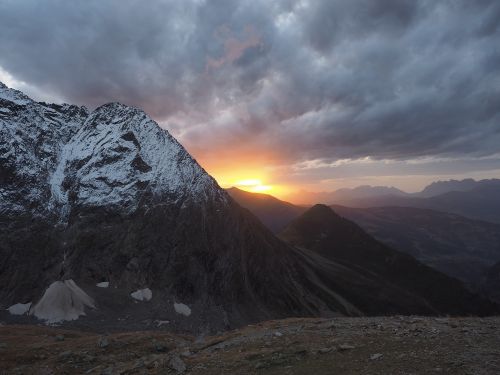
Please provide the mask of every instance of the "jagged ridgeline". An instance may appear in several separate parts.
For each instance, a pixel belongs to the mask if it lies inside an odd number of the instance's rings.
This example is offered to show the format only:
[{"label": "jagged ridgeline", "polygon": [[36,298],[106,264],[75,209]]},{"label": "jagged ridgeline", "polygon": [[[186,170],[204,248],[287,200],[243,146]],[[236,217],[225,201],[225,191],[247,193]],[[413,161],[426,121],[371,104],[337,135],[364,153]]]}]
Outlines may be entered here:
[{"label": "jagged ridgeline", "polygon": [[[54,321],[70,316],[88,326],[99,325],[132,329],[168,321],[171,328],[193,331],[223,329],[265,319],[317,315],[364,315],[367,311],[362,307],[376,300],[376,307],[369,310],[377,314],[407,313],[418,314],[486,314],[495,310],[495,306],[464,291],[463,299],[437,306],[422,298],[414,298],[411,290],[379,280],[304,249],[298,249],[284,243],[267,230],[254,216],[234,202],[167,131],[162,129],[141,110],[116,103],[106,104],[91,112],[83,107],[35,102],[20,92],[0,84],[0,307],[5,308],[20,303],[32,316],[41,310]],[[80,295],[78,315],[72,308],[72,295]],[[376,295],[360,292],[373,287],[383,292]]]}]

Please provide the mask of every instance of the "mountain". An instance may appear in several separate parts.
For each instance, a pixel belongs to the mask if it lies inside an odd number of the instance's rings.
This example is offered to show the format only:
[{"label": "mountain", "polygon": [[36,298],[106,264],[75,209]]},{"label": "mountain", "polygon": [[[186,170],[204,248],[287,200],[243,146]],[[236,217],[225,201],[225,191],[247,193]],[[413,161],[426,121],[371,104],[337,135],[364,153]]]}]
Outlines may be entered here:
[{"label": "mountain", "polygon": [[306,210],[306,208],[294,205],[288,202],[283,201],[267,194],[246,192],[235,187],[233,187],[226,190],[232,198],[242,206],[246,208],[252,213],[259,218],[264,225],[273,231],[273,233],[278,233],[293,219],[297,217]]},{"label": "mountain", "polygon": [[[438,309],[442,309],[455,301],[467,301],[466,304],[480,303],[474,295],[465,290],[461,282],[445,275],[419,262],[410,255],[394,250],[371,237],[356,224],[337,215],[330,207],[323,205],[315,205],[298,218],[292,221],[280,235],[282,239],[294,246],[307,249],[327,259],[353,269],[373,279],[375,290],[366,288],[364,298],[373,293],[377,293],[377,297],[384,292],[383,285],[404,289],[412,295],[415,300],[424,300],[432,306]],[[370,302],[375,306],[362,306],[366,309],[374,308],[379,302],[378,298]],[[352,294],[351,301],[359,298],[359,294]],[[361,305],[365,301],[358,300]]]},{"label": "mountain", "polygon": [[386,196],[390,195],[403,196],[408,195],[405,192],[394,187],[362,185],[354,188],[344,188],[333,191],[333,198],[336,200],[343,200],[360,199],[372,197],[377,196]]},{"label": "mountain", "polygon": [[451,192],[463,192],[470,191],[476,188],[484,186],[493,185],[500,185],[500,180],[496,179],[484,180],[477,181],[473,179],[465,179],[463,180],[456,180],[440,181],[434,182],[424,188],[421,192],[414,194],[415,196],[427,198]]},{"label": "mountain", "polygon": [[472,219],[481,220],[497,223],[500,223],[500,184],[496,183],[497,179],[492,182],[487,184],[482,184],[469,191],[454,191],[427,198],[415,197],[383,196],[353,200],[349,201],[347,206],[360,208],[375,207],[395,206],[402,207],[411,207],[429,209],[461,215]]},{"label": "mountain", "polygon": [[487,269],[500,260],[500,225],[487,222],[469,219],[458,215],[431,210],[408,207],[393,207],[353,208],[335,205],[331,207],[341,216],[353,221],[374,237],[387,245],[411,255],[420,261],[446,274],[457,278],[475,288],[480,284],[483,276]]},{"label": "mountain", "polygon": [[378,186],[359,186],[355,188],[348,188],[340,189],[330,192],[314,192],[300,191],[295,198],[297,202],[333,204],[359,208],[395,206],[423,208],[453,213],[475,219],[500,223],[500,179],[489,179],[477,181],[472,179],[439,181],[426,186],[421,192],[413,193],[407,193],[394,187]]},{"label": "mountain", "polygon": [[[279,240],[248,211],[242,208],[209,176],[175,139],[140,110],[117,103],[106,104],[92,111],[82,107],[39,103],[2,84],[0,88],[0,283],[0,307],[5,308],[17,304],[36,316],[40,310],[54,322],[67,317],[78,320],[71,324],[102,329],[146,329],[157,321],[168,322],[170,330],[201,332],[225,329],[256,321],[294,316],[386,314],[482,314],[496,311],[496,307],[463,294],[452,301],[442,294],[443,303],[434,304],[409,292],[404,288],[378,280],[378,276],[328,260],[309,250],[295,248]],[[0,313],[2,320],[32,318],[4,316],[5,310]]]},{"label": "mountain", "polygon": [[394,187],[362,185],[354,188],[343,188],[330,192],[310,192],[303,190],[298,193],[297,198],[300,202],[321,202],[326,204],[339,203],[347,203],[353,200],[365,199],[374,197],[399,196],[408,196],[409,194],[401,190]]}]

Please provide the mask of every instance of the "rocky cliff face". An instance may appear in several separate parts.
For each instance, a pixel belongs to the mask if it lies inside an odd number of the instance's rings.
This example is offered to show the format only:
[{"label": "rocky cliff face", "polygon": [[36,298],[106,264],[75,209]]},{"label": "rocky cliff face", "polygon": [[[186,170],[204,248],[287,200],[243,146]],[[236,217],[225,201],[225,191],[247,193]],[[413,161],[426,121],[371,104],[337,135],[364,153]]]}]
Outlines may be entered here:
[{"label": "rocky cliff face", "polygon": [[[140,322],[169,321],[172,328],[193,331],[223,329],[254,321],[279,317],[329,314],[362,315],[364,310],[339,292],[338,284],[349,284],[360,290],[370,283],[370,279],[309,252],[290,247],[271,234],[259,221],[233,201],[168,132],[162,129],[142,111],[116,103],[107,104],[91,112],[82,107],[36,103],[21,93],[1,85],[0,90],[0,196],[0,305],[5,308],[15,303],[36,302],[54,281],[71,279],[95,301],[96,309],[87,312],[82,324],[122,328],[145,328]],[[395,290],[383,298],[377,313],[396,312],[437,313],[424,301],[414,301],[406,291]],[[130,297],[131,292],[146,288],[152,291],[152,299],[139,302]],[[175,307],[185,303],[191,314],[180,315]],[[104,282],[110,288],[98,288]],[[476,307],[469,312],[481,312]]]}]

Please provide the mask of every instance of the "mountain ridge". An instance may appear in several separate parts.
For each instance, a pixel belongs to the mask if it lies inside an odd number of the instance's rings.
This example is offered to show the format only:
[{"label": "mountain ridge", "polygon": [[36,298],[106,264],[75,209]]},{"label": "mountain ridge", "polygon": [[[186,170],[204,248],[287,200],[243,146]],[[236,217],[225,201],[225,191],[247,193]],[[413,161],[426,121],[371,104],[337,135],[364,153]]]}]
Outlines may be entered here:
[{"label": "mountain ridge", "polygon": [[380,204],[370,202],[389,202],[390,198],[395,198],[399,200],[410,199],[417,201],[420,199],[432,198],[450,193],[463,193],[478,189],[496,187],[500,187],[500,179],[493,178],[478,180],[471,179],[457,180],[443,180],[435,181],[424,187],[420,192],[409,193],[392,186],[380,186],[362,185],[352,188],[341,188],[333,191],[317,192],[313,192],[301,190],[298,194],[300,200],[309,202],[309,205],[317,203],[328,204],[337,204],[349,206],[366,206],[372,204]]}]

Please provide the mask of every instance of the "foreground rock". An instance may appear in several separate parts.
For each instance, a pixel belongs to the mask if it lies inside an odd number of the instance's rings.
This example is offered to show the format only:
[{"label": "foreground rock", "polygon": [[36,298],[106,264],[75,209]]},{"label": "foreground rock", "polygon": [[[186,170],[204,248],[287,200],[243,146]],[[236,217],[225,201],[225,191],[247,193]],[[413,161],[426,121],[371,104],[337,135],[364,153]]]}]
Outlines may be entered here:
[{"label": "foreground rock", "polygon": [[[500,363],[500,317],[460,319],[409,317],[396,316],[383,318],[291,319],[266,322],[216,336],[207,336],[202,339],[184,335],[175,335],[158,331],[115,333],[108,336],[109,344],[105,349],[95,344],[101,336],[96,333],[32,326],[1,326],[0,367],[4,374],[142,374],[176,374],[181,373],[211,375],[226,374],[346,374],[350,375],[421,374],[492,374],[498,374]],[[170,349],[165,352],[156,352],[153,342],[162,342]],[[65,338],[63,342],[56,340],[55,336],[63,334]]]}]

